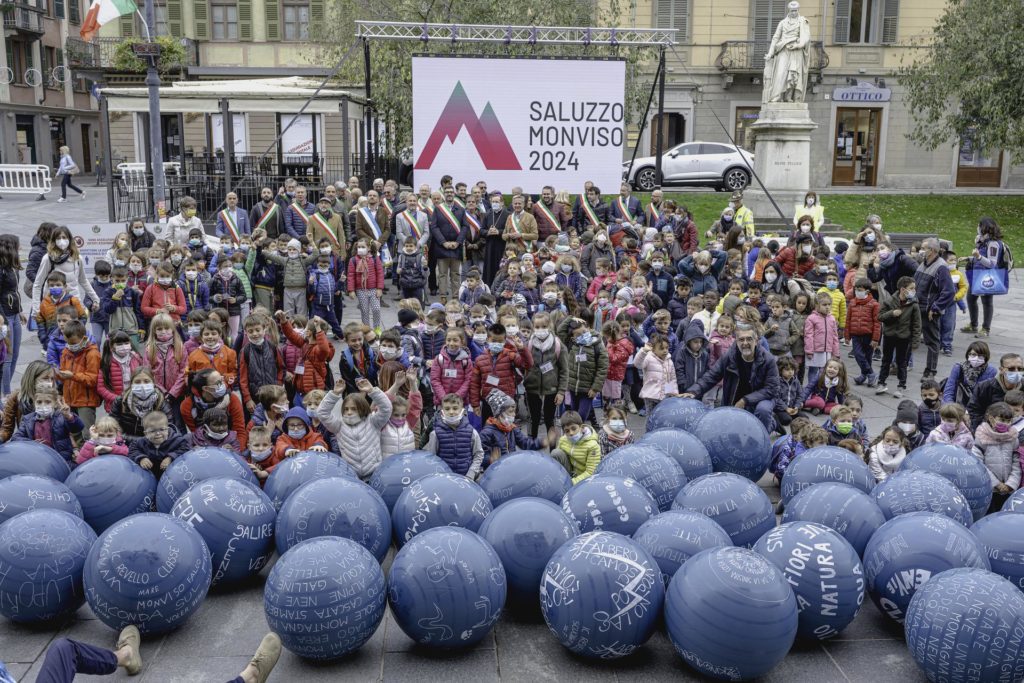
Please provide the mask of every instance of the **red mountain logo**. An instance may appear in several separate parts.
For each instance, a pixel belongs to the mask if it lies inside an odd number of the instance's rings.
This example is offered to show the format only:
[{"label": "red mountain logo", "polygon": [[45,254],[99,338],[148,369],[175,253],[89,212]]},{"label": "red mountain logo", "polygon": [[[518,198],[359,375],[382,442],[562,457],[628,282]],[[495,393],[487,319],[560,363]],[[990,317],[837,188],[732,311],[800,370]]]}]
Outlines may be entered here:
[{"label": "red mountain logo", "polygon": [[483,111],[478,118],[461,82],[457,82],[455,87],[421,153],[414,166],[415,169],[430,169],[445,140],[454,142],[464,126],[468,132],[486,169],[491,170],[521,170],[521,166],[489,102],[485,106]]}]

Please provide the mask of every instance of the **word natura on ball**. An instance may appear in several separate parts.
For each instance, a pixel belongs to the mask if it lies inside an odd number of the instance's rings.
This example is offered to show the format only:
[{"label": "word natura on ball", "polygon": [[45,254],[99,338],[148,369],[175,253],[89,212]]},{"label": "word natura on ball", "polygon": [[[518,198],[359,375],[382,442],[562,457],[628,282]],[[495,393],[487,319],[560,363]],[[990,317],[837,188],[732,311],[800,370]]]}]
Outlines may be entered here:
[{"label": "word natura on ball", "polygon": [[731,473],[718,472],[698,478],[684,486],[673,503],[673,510],[691,510],[707,516],[723,528],[736,546],[751,546],[766,532],[775,526],[775,515],[770,500],[759,486],[743,476]]},{"label": "word natura on ball", "polygon": [[537,590],[545,567],[555,551],[567,542],[580,534],[575,523],[558,505],[548,500],[539,498],[515,498],[500,505],[487,517],[479,530],[479,535],[492,545],[504,566],[510,596],[536,607]]},{"label": "word natura on ball", "polygon": [[836,636],[854,620],[864,599],[865,581],[862,563],[854,548],[841,535],[822,525],[809,522],[791,522],[769,531],[752,548],[775,565],[793,589],[799,608],[799,621],[798,636],[802,638],[822,640]]},{"label": "word natura on ball", "polygon": [[599,474],[613,474],[633,479],[642,485],[653,497],[659,510],[663,512],[671,508],[672,502],[687,480],[682,467],[670,456],[657,446],[642,444],[634,444],[617,448],[601,461],[596,471]]},{"label": "word natura on ball", "polygon": [[40,623],[67,616],[75,612],[85,601],[82,584],[82,576],[89,551],[96,540],[96,534],[81,518],[65,511],[53,509],[38,509],[19,514],[0,525],[0,614],[14,621],[22,623]]},{"label": "word natura on ball", "polygon": [[469,647],[483,640],[500,617],[506,598],[506,576],[498,555],[487,541],[469,530],[456,527],[436,527],[418,534],[402,547],[396,555],[388,575],[388,600],[396,622],[404,633],[417,643],[429,648],[452,649]]},{"label": "word natura on ball", "polygon": [[178,498],[192,486],[206,479],[217,477],[233,477],[254,483],[258,483],[254,474],[245,461],[237,453],[224,449],[212,447],[199,447],[191,450],[176,458],[162,475],[158,483],[157,500],[157,511],[164,513],[169,512]]},{"label": "word natura on ball", "polygon": [[721,407],[710,411],[703,416],[697,424],[693,433],[706,447],[716,472],[726,472],[738,474],[755,482],[759,480],[767,469],[771,458],[771,441],[765,428],[758,418],[748,411],[732,407]]},{"label": "word natura on ball", "polygon": [[977,681],[1024,681],[1024,597],[1018,589],[998,575],[980,568],[958,568],[945,571],[934,577],[918,590],[910,602],[904,627],[906,641],[913,657],[931,682],[966,683]]},{"label": "word natura on ball", "polygon": [[991,502],[992,494],[989,471],[977,456],[956,446],[945,444],[926,444],[911,451],[900,466],[901,470],[924,470],[936,473],[950,480],[964,495],[971,508],[975,522],[985,515]]},{"label": "word natura on ball", "polygon": [[899,623],[903,623],[907,608],[916,591],[938,574],[953,568],[970,567],[988,570],[990,566],[984,545],[964,526],[943,515],[927,512],[918,512],[898,516],[882,525],[870,539],[863,556],[868,593],[880,611]]},{"label": "word natura on ball", "polygon": [[966,526],[970,526],[973,521],[972,511],[965,497],[953,483],[940,475],[924,470],[899,470],[877,484],[871,494],[887,520],[902,514],[922,511],[942,514]]},{"label": "word natura on ball", "polygon": [[597,531],[584,534],[564,545],[554,554],[545,569],[540,586],[541,610],[549,628],[562,645],[578,655],[607,659],[629,655],[648,640],[656,627],[664,596],[664,584],[658,565],[646,550],[632,539],[615,533]]},{"label": "word natura on ball", "polygon": [[263,490],[271,500],[276,510],[280,510],[288,496],[304,484],[312,480],[333,477],[358,478],[353,468],[337,454],[312,451],[307,451],[287,458],[276,466],[265,482]]},{"label": "word natura on ball", "polygon": [[62,510],[78,517],[83,517],[83,510],[75,494],[67,485],[47,476],[32,474],[18,474],[0,480],[0,524],[23,512],[39,509],[49,509]]},{"label": "word natura on ball", "polygon": [[661,428],[655,431],[646,433],[637,443],[654,445],[662,449],[677,461],[683,469],[688,481],[713,472],[711,459],[705,446],[691,432],[673,428]]},{"label": "word natura on ball", "polygon": [[256,484],[227,477],[217,477],[205,480],[194,486],[179,498],[170,514],[184,521],[198,531],[209,548],[212,558],[212,585],[235,583],[249,578],[259,573],[273,554],[275,510],[266,494]]},{"label": "word natura on ball", "polygon": [[971,531],[985,547],[992,571],[1006,578],[1020,590],[1024,591],[1024,515],[1001,511],[983,517],[971,527]]},{"label": "word natura on ball", "polygon": [[804,490],[795,496],[786,507],[782,522],[803,521],[819,523],[838,532],[863,556],[865,546],[876,530],[886,522],[884,516],[871,496],[860,490],[846,484],[831,482],[823,482]]},{"label": "word natura on ball", "polygon": [[199,608],[209,589],[212,577],[211,555],[200,533],[181,520],[164,513],[144,513],[129,517],[114,524],[101,534],[90,550],[84,575],[86,599],[96,616],[111,629],[119,630],[130,624],[136,625],[143,634],[158,634],[167,632],[181,625]]},{"label": "word natura on ball", "polygon": [[478,482],[495,508],[507,501],[515,498],[530,497],[542,498],[559,504],[562,498],[572,485],[571,477],[559,463],[547,455],[536,451],[514,451],[492,463],[480,478]]},{"label": "word natura on ball", "polygon": [[389,456],[383,460],[367,483],[379,493],[391,513],[400,494],[416,480],[429,474],[450,473],[450,469],[446,463],[436,455],[427,451],[415,450]]},{"label": "word natura on ball", "polygon": [[[794,642],[798,629],[798,607],[794,593],[777,567],[762,556],[746,548],[722,547],[703,551],[691,558],[677,571],[668,588],[665,603],[665,623],[671,641],[686,663],[702,674],[726,680],[745,680],[763,675],[781,662]],[[751,646],[756,638],[756,648]]]},{"label": "word natura on ball", "polygon": [[850,485],[866,493],[871,493],[875,483],[875,479],[868,466],[864,461],[846,449],[830,446],[821,446],[806,450],[795,458],[786,469],[780,486],[783,503],[787,503],[800,492],[818,483],[825,482],[837,482]]},{"label": "word natura on ball", "polygon": [[677,509],[661,513],[644,523],[633,535],[634,540],[648,551],[658,564],[663,576],[666,586],[682,564],[692,556],[704,550],[716,547],[734,545],[727,532],[716,522],[702,513],[687,509]]},{"label": "word natura on ball", "polygon": [[157,482],[153,474],[137,465],[126,457],[95,457],[77,467],[68,477],[65,482],[78,498],[83,510],[83,517],[97,533],[101,533],[114,523],[131,515],[151,511],[155,503]]},{"label": "word natura on ball", "polygon": [[264,609],[268,626],[281,638],[283,646],[300,657],[323,661],[342,657],[358,649],[375,633],[384,615],[386,602],[386,590],[384,574],[375,558],[359,544],[348,539],[336,537],[319,537],[302,541],[290,549],[276,562],[266,582],[264,592]]},{"label": "word natura on ball", "polygon": [[628,536],[633,534],[641,525],[657,513],[657,504],[645,488],[632,479],[610,474],[597,474],[575,484],[564,496],[561,503],[563,509],[576,523],[581,533],[592,531],[611,531]]},{"label": "word natura on ball", "polygon": [[456,526],[476,532],[492,510],[490,499],[478,484],[463,476],[452,473],[439,473],[425,476],[412,483],[399,497],[392,512],[392,529],[395,542],[400,547],[416,535],[434,527],[447,526]]}]

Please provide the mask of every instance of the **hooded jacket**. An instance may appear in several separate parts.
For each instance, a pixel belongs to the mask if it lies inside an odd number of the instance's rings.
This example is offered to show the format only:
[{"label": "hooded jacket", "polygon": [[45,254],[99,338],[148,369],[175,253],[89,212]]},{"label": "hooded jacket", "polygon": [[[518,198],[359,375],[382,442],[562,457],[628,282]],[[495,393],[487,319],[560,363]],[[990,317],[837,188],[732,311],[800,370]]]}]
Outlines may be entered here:
[{"label": "hooded jacket", "polygon": [[988,422],[982,422],[978,427],[975,433],[974,453],[983,463],[989,471],[990,485],[994,487],[999,484],[1004,484],[1012,490],[1016,490],[1020,486],[1021,476],[1021,465],[1017,453],[1018,441],[1017,430],[1012,427],[1005,433],[997,433]]},{"label": "hooded jacket", "polygon": [[577,483],[594,475],[602,457],[600,443],[596,435],[589,425],[584,425],[581,432],[582,436],[575,444],[566,436],[562,435],[558,442],[558,449],[565,453],[570,465],[570,472],[573,484]]},{"label": "hooded jacket", "polygon": [[285,459],[289,450],[305,451],[317,446],[327,449],[327,445],[320,435],[313,427],[309,416],[306,410],[300,407],[292,407],[285,416],[285,426],[290,418],[296,418],[302,420],[307,430],[305,435],[300,439],[294,439],[289,436],[286,429],[279,434],[274,444],[273,452],[269,458],[261,464],[264,470],[272,472],[276,465]]},{"label": "hooded jacket", "polygon": [[392,412],[391,402],[380,388],[374,387],[369,393],[368,397],[372,405],[371,412],[366,418],[354,425],[347,425],[342,417],[342,396],[329,390],[314,413],[325,428],[336,435],[340,454],[356,471],[362,480],[369,478],[380,464],[382,457],[380,433],[389,420]]},{"label": "hooded jacket", "polygon": [[742,397],[751,409],[758,403],[765,400],[773,400],[780,392],[780,381],[775,357],[759,344],[755,345],[750,378],[751,392],[745,396],[737,396],[739,381],[739,363],[741,358],[739,348],[735,345],[696,382],[687,389],[687,393],[692,393],[699,399],[720,381],[723,383],[721,398],[721,405],[732,406]]},{"label": "hooded jacket", "polygon": [[[698,322],[691,322],[685,330],[683,342],[678,348],[674,358],[675,376],[677,384],[677,388],[680,393],[693,384],[706,372],[709,366],[709,358],[710,354],[703,331],[703,326]],[[696,339],[701,339],[701,346],[699,351],[696,355],[689,349],[689,342]]]},{"label": "hooded jacket", "polygon": [[170,457],[173,461],[192,448],[190,435],[180,434],[172,424],[168,424],[168,435],[165,441],[158,446],[152,443],[149,438],[143,437],[134,440],[129,443],[129,456],[137,465],[144,459],[148,459],[157,467],[163,459]]},{"label": "hooded jacket", "polygon": [[96,407],[100,405],[101,401],[97,388],[100,366],[100,354],[94,342],[87,341],[84,349],[74,352],[65,347],[61,354],[60,367],[61,371],[70,371],[73,377],[63,381],[63,397],[68,406],[73,408],[80,407]]}]

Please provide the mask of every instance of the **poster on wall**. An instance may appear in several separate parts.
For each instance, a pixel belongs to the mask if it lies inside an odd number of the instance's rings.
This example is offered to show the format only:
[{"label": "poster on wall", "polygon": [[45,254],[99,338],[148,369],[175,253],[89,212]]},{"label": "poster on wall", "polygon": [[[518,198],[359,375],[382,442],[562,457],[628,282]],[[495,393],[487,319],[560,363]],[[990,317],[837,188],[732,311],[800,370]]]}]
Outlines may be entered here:
[{"label": "poster on wall", "polygon": [[[86,274],[91,278],[94,274],[94,265],[96,261],[101,259],[106,260],[116,237],[120,233],[127,233],[128,226],[122,221],[112,223],[86,223],[80,224],[68,223],[67,227],[74,236],[75,243],[84,262]],[[146,223],[147,229],[155,235],[157,239],[166,239],[168,226],[164,223]],[[205,235],[205,241],[214,251],[219,250],[220,240],[214,235]]]},{"label": "poster on wall", "polygon": [[[436,186],[445,173],[471,184],[484,179],[489,188],[506,191],[518,185],[527,193],[539,193],[545,184],[577,194],[588,179],[607,192],[615,192],[621,180],[625,124],[625,61],[617,60],[467,58],[438,56],[413,57],[413,138],[414,182]],[[541,78],[525,77],[529,74],[542,74]]]},{"label": "poster on wall", "polygon": [[[234,153],[237,155],[244,155],[248,154],[246,142],[246,135],[245,118],[244,114],[238,113],[232,114],[232,120],[234,144]],[[224,140],[224,133],[223,118],[221,114],[210,114],[210,120],[211,142],[215,152],[223,151],[225,147]]]},{"label": "poster on wall", "polygon": [[282,152],[285,161],[299,161],[304,158],[309,158],[318,151],[317,146],[318,133],[316,124],[317,115],[309,115],[293,116],[281,115],[280,124],[283,134],[281,138]]}]

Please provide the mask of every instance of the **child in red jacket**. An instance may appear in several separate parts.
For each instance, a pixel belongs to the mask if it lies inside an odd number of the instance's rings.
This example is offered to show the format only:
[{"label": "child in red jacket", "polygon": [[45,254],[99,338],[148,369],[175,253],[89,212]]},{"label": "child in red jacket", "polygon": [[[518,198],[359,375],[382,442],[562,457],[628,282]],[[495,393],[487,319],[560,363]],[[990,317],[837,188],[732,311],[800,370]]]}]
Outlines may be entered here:
[{"label": "child in red jacket", "polygon": [[494,323],[488,330],[488,338],[484,352],[479,354],[475,360],[470,380],[469,403],[483,421],[492,416],[490,406],[485,402],[481,403],[493,389],[499,389],[511,396],[517,395],[517,387],[526,371],[532,367],[532,356],[517,337],[506,338],[506,328],[498,323]]},{"label": "child in red jacket", "polygon": [[90,437],[80,449],[75,461],[79,465],[95,457],[108,454],[127,456],[129,452],[128,446],[124,441],[120,426],[116,420],[110,417],[104,417],[97,421],[95,425],[90,429]]},{"label": "child in red jacket", "polygon": [[880,305],[870,294],[871,282],[865,278],[858,278],[854,285],[854,297],[848,301],[845,329],[846,340],[853,342],[854,357],[860,369],[860,375],[853,380],[856,385],[866,384],[872,388],[876,383],[876,377],[872,367],[872,356],[880,341],[881,327],[879,317]]},{"label": "child in red jacket", "polygon": [[633,344],[628,337],[623,336],[621,327],[616,321],[609,321],[602,326],[601,333],[605,343],[609,362],[607,376],[602,389],[603,406],[620,405],[622,397],[622,383],[625,377],[627,364],[635,349]]},{"label": "child in red jacket", "polygon": [[349,259],[347,269],[347,290],[349,298],[357,298],[363,324],[370,325],[380,334],[382,328],[381,324],[380,303],[384,285],[383,265],[375,245],[368,245],[366,239],[360,239],[356,243],[353,257]]},{"label": "child in red jacket", "polygon": [[325,389],[327,364],[333,356],[333,349],[325,334],[326,323],[315,315],[305,326],[297,329],[288,321],[284,312],[279,310],[275,314],[282,331],[290,343],[300,350],[301,354],[292,370],[294,387],[297,394],[301,396],[315,389]]}]

